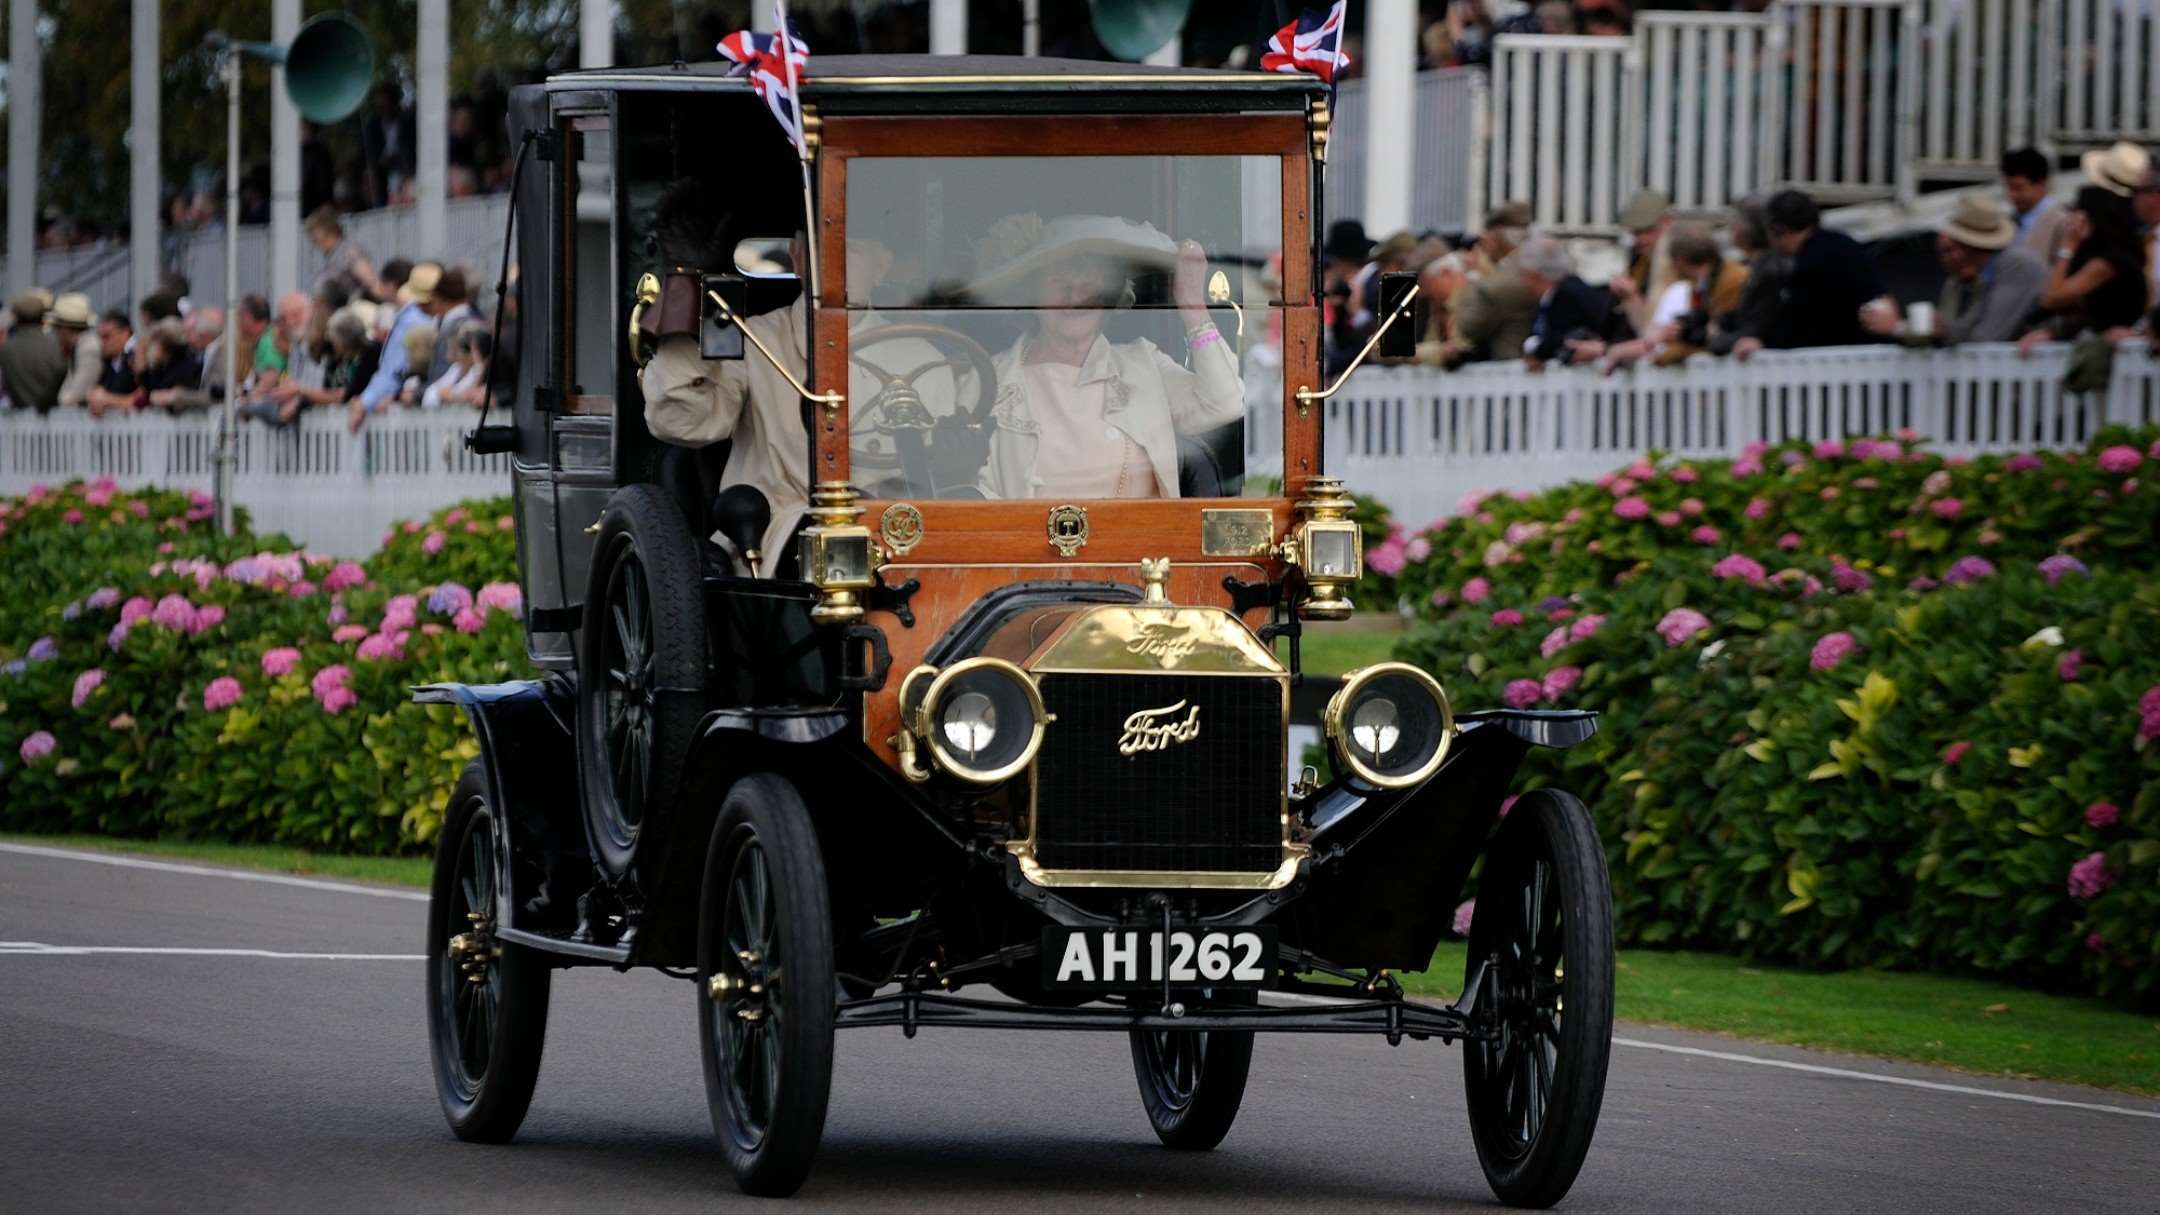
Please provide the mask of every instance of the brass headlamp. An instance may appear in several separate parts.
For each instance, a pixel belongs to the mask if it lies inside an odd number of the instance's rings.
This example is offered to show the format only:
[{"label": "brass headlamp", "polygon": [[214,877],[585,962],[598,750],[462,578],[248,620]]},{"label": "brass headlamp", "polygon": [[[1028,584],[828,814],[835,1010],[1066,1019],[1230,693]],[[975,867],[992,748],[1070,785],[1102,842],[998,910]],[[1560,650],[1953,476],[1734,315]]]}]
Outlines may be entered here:
[{"label": "brass headlamp", "polygon": [[845,481],[822,481],[814,487],[808,512],[809,524],[799,537],[799,561],[803,578],[817,587],[820,596],[810,611],[813,623],[824,625],[846,625],[860,620],[865,612],[859,593],[873,586],[876,555],[869,528],[858,521],[864,510],[856,504],[860,494]]},{"label": "brass headlamp", "polygon": [[1294,531],[1293,551],[1286,555],[1299,566],[1310,593],[1299,610],[1304,618],[1321,621],[1347,620],[1355,609],[1347,590],[1362,574],[1362,529],[1349,516],[1356,503],[1339,477],[1315,476],[1306,481],[1305,494],[1295,505],[1300,520]]}]

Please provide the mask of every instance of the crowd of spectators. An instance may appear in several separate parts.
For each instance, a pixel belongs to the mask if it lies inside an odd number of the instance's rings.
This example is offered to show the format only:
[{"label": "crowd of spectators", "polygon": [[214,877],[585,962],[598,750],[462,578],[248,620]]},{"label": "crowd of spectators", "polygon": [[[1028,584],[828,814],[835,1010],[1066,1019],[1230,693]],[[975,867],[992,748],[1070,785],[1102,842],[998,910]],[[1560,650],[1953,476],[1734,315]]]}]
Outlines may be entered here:
[{"label": "crowd of spectators", "polygon": [[1885,342],[1928,347],[1975,342],[2073,341],[2071,388],[2104,385],[2113,349],[2125,341],[2160,341],[2160,171],[2143,148],[2121,143],[2083,158],[2084,180],[2070,199],[2051,195],[2049,160],[2034,149],[2017,149],[2002,159],[2002,199],[1976,193],[1963,196],[1935,234],[1942,287],[1936,299],[1901,303],[1888,294],[1872,253],[1847,234],[1826,226],[1816,201],[1792,189],[1735,204],[1723,234],[1676,214],[1664,196],[1646,189],[1628,200],[1620,215],[1625,267],[1594,284],[1577,267],[1582,248],[1533,230],[1531,207],[1515,202],[1493,209],[1478,236],[1459,245],[1439,236],[1398,233],[1374,243],[1355,219],[1333,224],[1324,246],[1328,361],[1337,370],[1361,350],[1376,324],[1380,274],[1404,269],[1420,275],[1418,361],[1450,368],[1477,361],[1521,360],[1532,371],[1551,365],[1673,364],[1698,354],[1746,359],[1758,350],[1854,346]]},{"label": "crowd of spectators", "polygon": [[[486,395],[495,354],[489,320],[473,297],[471,271],[462,266],[394,259],[380,264],[344,234],[335,213],[326,209],[309,216],[308,231],[327,262],[308,290],[290,292],[274,303],[259,294],[242,297],[233,316],[235,408],[239,417],[285,427],[309,409],[341,409],[351,431],[390,409],[478,407]],[[81,409],[92,415],[150,412],[181,414],[223,405],[226,384],[225,315],[219,307],[194,302],[186,279],[170,273],[133,311],[113,307],[99,315],[86,295],[29,290],[10,303],[0,353],[0,407],[40,412]]]}]

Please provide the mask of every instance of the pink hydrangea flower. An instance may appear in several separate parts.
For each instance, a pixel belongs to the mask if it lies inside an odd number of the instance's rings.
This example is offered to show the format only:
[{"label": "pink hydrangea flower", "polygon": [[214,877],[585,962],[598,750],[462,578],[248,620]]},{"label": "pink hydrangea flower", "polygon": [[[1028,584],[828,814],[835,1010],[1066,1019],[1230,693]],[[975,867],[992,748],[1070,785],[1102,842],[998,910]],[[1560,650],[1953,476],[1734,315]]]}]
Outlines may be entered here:
[{"label": "pink hydrangea flower", "polygon": [[407,534],[417,534],[422,530],[423,522],[418,520],[408,520],[403,522],[401,526],[403,531]]},{"label": "pink hydrangea flower", "polygon": [[196,614],[193,605],[183,596],[173,592],[160,599],[151,614],[152,622],[170,631],[181,632],[187,631],[192,624]]},{"label": "pink hydrangea flower", "polygon": [[1491,590],[1490,582],[1482,577],[1473,577],[1465,582],[1460,589],[1460,596],[1464,603],[1474,605],[1481,603],[1489,597]]},{"label": "pink hydrangea flower", "polygon": [[2113,878],[2103,853],[2095,851],[2075,863],[2070,869],[2066,885],[2069,893],[2072,897],[2083,899],[2096,898],[2112,885]]},{"label": "pink hydrangea flower", "polygon": [[497,518],[496,523],[497,530],[503,532],[508,532],[514,529],[514,521],[512,516],[506,515]]},{"label": "pink hydrangea flower", "polygon": [[2097,829],[2104,829],[2116,825],[2120,820],[2120,810],[2115,804],[2103,801],[2090,804],[2084,812],[2084,819],[2088,826]]},{"label": "pink hydrangea flower", "polygon": [[1747,479],[1761,474],[1763,467],[1759,458],[1752,456],[1747,456],[1735,461],[1730,468],[1731,475],[1737,479]]},{"label": "pink hydrangea flower", "polygon": [[1404,546],[1404,554],[1411,562],[1422,562],[1429,558],[1432,550],[1430,541],[1423,535],[1417,535],[1409,539]]},{"label": "pink hydrangea flower", "polygon": [[1821,500],[1827,502],[1836,500],[1840,495],[1840,488],[1833,485],[1824,487],[1818,492]]},{"label": "pink hydrangea flower", "polygon": [[2019,453],[2008,458],[2003,465],[2005,472],[2018,473],[2041,469],[2045,464],[2038,455],[2029,453]]},{"label": "pink hydrangea flower", "polygon": [[1975,583],[1996,573],[1996,569],[1992,563],[1979,556],[1968,556],[1959,559],[1951,565],[1944,575],[1944,581],[1954,585],[1965,585]]},{"label": "pink hydrangea flower", "polygon": [[348,560],[338,562],[322,580],[323,588],[334,592],[359,586],[366,582],[367,578],[364,568],[357,563]]},{"label": "pink hydrangea flower", "polygon": [[1833,565],[1832,582],[1841,593],[1854,593],[1863,592],[1871,588],[1873,580],[1867,573],[1847,564],[1840,562]]},{"label": "pink hydrangea flower", "polygon": [[278,647],[267,651],[262,656],[260,662],[262,672],[266,677],[281,678],[293,672],[297,667],[302,657],[301,651],[294,647]]},{"label": "pink hydrangea flower", "polygon": [[1584,673],[1580,667],[1570,665],[1555,668],[1544,676],[1540,687],[1545,699],[1556,703],[1568,692],[1578,685]]},{"label": "pink hydrangea flower", "polygon": [[2064,653],[2057,662],[2056,675],[2063,682],[2075,682],[2079,679],[2084,658],[2081,648],[2072,648]]},{"label": "pink hydrangea flower", "polygon": [[1687,607],[1679,607],[1666,612],[1654,629],[1669,648],[1679,647],[1712,627],[1712,623],[1706,615],[1695,609]]},{"label": "pink hydrangea flower", "polygon": [[139,499],[129,500],[127,506],[129,511],[138,519],[147,519],[149,514],[149,505],[146,501]]},{"label": "pink hydrangea flower", "polygon": [[1679,526],[1683,520],[1679,511],[1668,510],[1660,512],[1655,516],[1659,525],[1666,528],[1673,528]]},{"label": "pink hydrangea flower", "polygon": [[1813,454],[1817,459],[1828,460],[1839,458],[1845,454],[1845,447],[1841,441],[1825,439],[1816,443],[1813,448]]},{"label": "pink hydrangea flower", "polygon": [[1672,469],[1669,475],[1674,481],[1685,484],[1696,483],[1700,478],[1700,474],[1694,467],[1683,464]]},{"label": "pink hydrangea flower", "polygon": [[57,743],[54,735],[44,730],[38,730],[25,737],[19,747],[19,754],[24,764],[32,764],[49,755],[56,749]]},{"label": "pink hydrangea flower", "polygon": [[2084,946],[2089,952],[2098,953],[2103,952],[2106,946],[2105,938],[2100,931],[2091,931],[2084,939]]},{"label": "pink hydrangea flower", "polygon": [[1585,614],[1573,622],[1569,630],[1569,641],[1582,641],[1594,636],[1600,629],[1606,618],[1603,614]]},{"label": "pink hydrangea flower", "polygon": [[1655,478],[1657,474],[1655,467],[1646,459],[1638,459],[1625,470],[1626,475],[1640,481],[1647,481]]},{"label": "pink hydrangea flower", "polygon": [[1691,531],[1690,536],[1697,543],[1705,545],[1718,545],[1722,539],[1722,534],[1715,526],[1704,524],[1698,526]]},{"label": "pink hydrangea flower", "polygon": [[2132,471],[2142,462],[2142,456],[2135,447],[2127,445],[2115,445],[2104,449],[2097,458],[2097,466],[2103,473],[2118,475]]},{"label": "pink hydrangea flower", "polygon": [[440,531],[430,531],[423,540],[421,546],[423,552],[431,556],[439,554],[447,543],[447,535]]},{"label": "pink hydrangea flower", "polygon": [[1637,496],[1627,496],[1621,498],[1614,504],[1613,513],[1620,518],[1628,520],[1638,520],[1648,517],[1652,512],[1650,505],[1645,499]]},{"label": "pink hydrangea flower", "polygon": [[1490,617],[1489,623],[1495,627],[1513,627],[1523,623],[1524,617],[1519,610],[1511,608],[1504,608],[1493,612]]},{"label": "pink hydrangea flower", "polygon": [[1841,630],[1824,635],[1813,647],[1810,660],[1811,670],[1826,671],[1834,668],[1860,648],[1850,633]]},{"label": "pink hydrangea flower", "polygon": [[1759,520],[1766,517],[1770,512],[1771,507],[1768,500],[1758,497],[1750,500],[1744,509],[1743,514],[1748,520]]},{"label": "pink hydrangea flower", "polygon": [[1462,937],[1468,936],[1474,918],[1475,906],[1475,899],[1464,900],[1455,910],[1452,919],[1452,928],[1455,935]]},{"label": "pink hydrangea flower", "polygon": [[1802,538],[1798,533],[1789,532],[1781,535],[1775,543],[1776,547],[1783,551],[1794,551],[1802,545]]},{"label": "pink hydrangea flower", "polygon": [[337,687],[316,698],[326,713],[334,716],[357,703],[357,695],[347,687]]},{"label": "pink hydrangea flower", "polygon": [[115,624],[108,634],[108,648],[114,652],[119,652],[122,648],[125,640],[130,631],[131,627],[127,622],[123,621]]},{"label": "pink hydrangea flower", "polygon": [[1963,505],[1960,499],[1954,498],[1942,498],[1931,503],[1929,509],[1937,518],[1947,520],[1957,518],[1962,511]]},{"label": "pink hydrangea flower", "polygon": [[[1463,494],[1456,503],[1456,514],[1469,515],[1477,511],[1488,496],[1491,491],[1480,489],[1474,489]],[[1601,478],[1600,485],[1607,483]]]},{"label": "pink hydrangea flower", "polygon": [[84,495],[84,500],[89,507],[101,509],[109,505],[114,496],[114,489],[103,485],[96,485],[87,490]]},{"label": "pink hydrangea flower", "polygon": [[206,712],[218,712],[228,708],[239,701],[242,695],[242,688],[238,680],[230,676],[223,676],[212,681],[205,689],[203,696],[203,705]]},{"label": "pink hydrangea flower", "polygon": [[1544,694],[1542,685],[1538,680],[1525,678],[1509,682],[1503,692],[1503,701],[1508,707],[1520,709],[1532,707],[1541,700]]},{"label": "pink hydrangea flower", "polygon": [[485,628],[485,614],[474,608],[468,607],[458,611],[453,618],[453,627],[460,633],[469,634],[478,633]]},{"label": "pink hydrangea flower", "polygon": [[503,610],[515,615],[521,614],[522,605],[522,591],[516,582],[494,582],[483,585],[475,598],[477,606],[489,610]]},{"label": "pink hydrangea flower", "polygon": [[71,696],[71,703],[74,708],[80,709],[105,680],[105,673],[100,668],[91,668],[80,673],[74,683]]},{"label": "pink hydrangea flower", "polygon": [[1755,585],[1763,584],[1767,572],[1759,562],[1743,554],[1734,553],[1722,558],[1711,567],[1711,574],[1718,579],[1738,578]]},{"label": "pink hydrangea flower", "polygon": [[2058,553],[2044,559],[2038,563],[2038,569],[2043,575],[2047,584],[2053,586],[2064,577],[2073,574],[2086,575],[2090,572],[2083,562],[2071,555]]},{"label": "pink hydrangea flower", "polygon": [[1971,749],[1972,745],[1969,741],[1959,740],[1945,747],[1941,753],[1941,759],[1946,766],[1957,766]]},{"label": "pink hydrangea flower", "polygon": [[341,644],[347,644],[370,636],[370,631],[364,626],[356,624],[348,624],[337,627],[332,635],[333,640]]},{"label": "pink hydrangea flower", "polygon": [[1365,565],[1374,572],[1391,577],[1400,573],[1407,564],[1402,545],[1392,537],[1367,551],[1365,555]]},{"label": "pink hydrangea flower", "polygon": [[1922,484],[1922,492],[1929,497],[1939,497],[1947,494],[1952,485],[1951,475],[1947,470],[1939,469],[1927,475]]},{"label": "pink hydrangea flower", "polygon": [[190,635],[199,635],[218,625],[225,618],[226,610],[221,604],[208,604],[196,609],[187,630]]},{"label": "pink hydrangea flower", "polygon": [[468,512],[462,507],[453,507],[444,515],[443,520],[444,524],[454,525],[466,518]]},{"label": "pink hydrangea flower", "polygon": [[84,522],[85,516],[82,510],[74,508],[69,508],[63,513],[62,522],[68,525],[78,525]]},{"label": "pink hydrangea flower", "polygon": [[383,633],[378,633],[362,639],[356,651],[358,658],[365,661],[396,661],[404,658],[398,636]]},{"label": "pink hydrangea flower", "polygon": [[1550,659],[1568,644],[1568,629],[1566,625],[1560,625],[1547,634],[1540,644],[1540,656]]},{"label": "pink hydrangea flower", "polygon": [[386,603],[382,622],[381,631],[387,633],[410,628],[417,624],[418,601],[417,596],[408,594],[393,597]]}]

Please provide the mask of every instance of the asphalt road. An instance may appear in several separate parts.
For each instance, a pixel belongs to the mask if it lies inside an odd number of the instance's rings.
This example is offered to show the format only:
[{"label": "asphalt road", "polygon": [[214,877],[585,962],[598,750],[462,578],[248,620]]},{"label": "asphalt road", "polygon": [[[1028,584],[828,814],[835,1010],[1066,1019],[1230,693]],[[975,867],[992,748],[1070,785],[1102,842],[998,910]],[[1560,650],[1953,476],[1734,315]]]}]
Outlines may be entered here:
[{"label": "asphalt road", "polygon": [[[517,1143],[503,1148],[459,1144],[442,1124],[428,1070],[418,954],[425,905],[406,892],[369,893],[38,855],[0,844],[0,1211],[530,1211],[779,1209],[830,1211],[1307,1210],[1450,1210],[1492,1206],[1468,1137],[1455,1048],[1321,1035],[1263,1037],[1241,1119],[1221,1149],[1197,1157],[1156,1147],[1139,1106],[1123,1037],[1099,1035],[857,1030],[841,1035],[831,1114],[819,1167],[791,1209],[740,1197],[711,1138],[698,1065],[691,985],[655,975],[578,971],[558,976],[540,1092]],[[1596,1145],[1566,1211],[2153,1211],[2160,1208],[2160,1103],[2093,1090],[1973,1079],[1959,1074],[1622,1026]],[[52,947],[254,950],[335,957],[51,951]],[[1828,1074],[1840,1068],[1919,1084]]]}]

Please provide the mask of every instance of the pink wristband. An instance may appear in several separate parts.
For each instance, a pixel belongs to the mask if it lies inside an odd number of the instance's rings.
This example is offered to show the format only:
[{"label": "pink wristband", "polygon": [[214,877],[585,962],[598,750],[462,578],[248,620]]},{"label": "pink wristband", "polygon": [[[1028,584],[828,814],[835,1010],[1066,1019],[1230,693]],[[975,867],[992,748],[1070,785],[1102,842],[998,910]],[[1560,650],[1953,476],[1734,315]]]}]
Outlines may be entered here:
[{"label": "pink wristband", "polygon": [[1219,330],[1211,325],[1196,335],[1187,338],[1188,351],[1195,351],[1222,340],[1222,336]]}]

